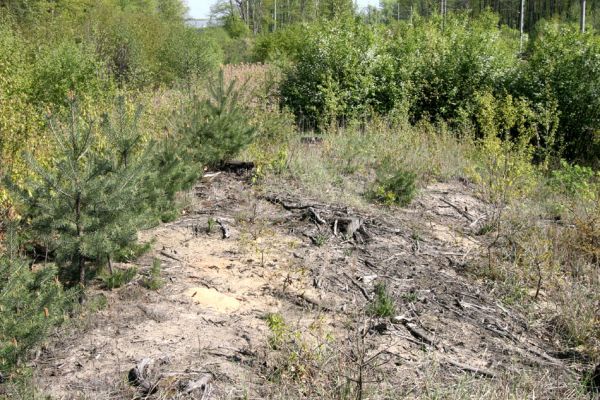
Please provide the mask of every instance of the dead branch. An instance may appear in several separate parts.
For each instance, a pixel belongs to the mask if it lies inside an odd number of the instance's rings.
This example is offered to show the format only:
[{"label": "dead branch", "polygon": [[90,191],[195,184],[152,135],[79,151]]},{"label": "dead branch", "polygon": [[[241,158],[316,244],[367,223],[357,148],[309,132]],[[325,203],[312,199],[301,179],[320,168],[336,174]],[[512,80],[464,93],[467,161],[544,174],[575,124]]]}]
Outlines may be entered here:
[{"label": "dead branch", "polygon": [[405,320],[401,322],[406,328],[415,338],[420,340],[423,343],[431,346],[436,347],[436,344],[433,338],[432,338],[423,330],[416,325]]},{"label": "dead branch", "polygon": [[369,295],[368,291],[361,285],[355,280],[345,272],[342,274],[347,277],[353,284],[355,286],[358,288],[366,299],[367,301],[371,301],[371,297]]},{"label": "dead branch", "polygon": [[183,260],[166,252],[167,251],[160,251],[160,254],[163,255],[163,256],[176,261],[184,263],[183,262]]},{"label": "dead branch", "polygon": [[493,372],[485,369],[474,367],[451,360],[447,360],[446,362],[450,365],[459,369],[463,371],[472,373],[476,375],[482,376],[488,378],[492,378],[492,379],[496,377],[496,374]]},{"label": "dead branch", "polygon": [[471,222],[475,221],[474,220],[474,218],[467,212],[461,209],[457,206],[453,204],[449,201],[443,198],[440,198],[441,201],[453,208],[460,214],[464,217]]}]

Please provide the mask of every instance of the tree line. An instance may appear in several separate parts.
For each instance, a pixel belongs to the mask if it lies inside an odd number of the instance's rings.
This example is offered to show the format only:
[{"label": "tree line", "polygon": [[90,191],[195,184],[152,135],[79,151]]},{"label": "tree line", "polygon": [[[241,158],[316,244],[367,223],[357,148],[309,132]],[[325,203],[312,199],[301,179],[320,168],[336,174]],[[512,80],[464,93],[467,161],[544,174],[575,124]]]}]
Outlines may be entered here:
[{"label": "tree line", "polygon": [[468,12],[474,17],[489,9],[500,15],[500,23],[518,29],[521,24],[521,8],[523,8],[523,28],[525,32],[532,32],[539,20],[557,18],[567,21],[580,21],[584,16],[581,11],[586,9],[587,24],[596,28],[600,25],[599,0],[380,0],[378,7],[371,6],[359,11],[352,0],[222,0],[213,7],[212,16],[218,19],[239,19],[252,33],[271,32],[288,25],[300,22],[308,22],[320,19],[332,19],[349,13],[358,12],[369,22],[378,23],[388,23],[399,20],[411,20],[415,15],[426,16],[451,12]]}]

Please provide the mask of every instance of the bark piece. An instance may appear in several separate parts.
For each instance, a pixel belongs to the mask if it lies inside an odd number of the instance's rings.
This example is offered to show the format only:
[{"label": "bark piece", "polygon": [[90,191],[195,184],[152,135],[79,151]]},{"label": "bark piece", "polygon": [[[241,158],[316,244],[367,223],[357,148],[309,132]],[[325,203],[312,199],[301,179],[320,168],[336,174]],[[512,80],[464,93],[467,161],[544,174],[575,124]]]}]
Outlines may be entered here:
[{"label": "bark piece", "polygon": [[217,219],[216,221],[219,226],[220,226],[222,233],[222,238],[225,239],[229,238],[230,236],[230,231],[229,229],[221,219]]},{"label": "bark piece", "polygon": [[198,379],[180,383],[180,389],[183,393],[187,394],[202,395],[201,399],[208,398],[212,390],[212,386],[213,376],[210,374],[204,374]]},{"label": "bark piece", "polygon": [[145,394],[151,394],[157,391],[157,384],[151,381],[151,370],[154,365],[154,360],[150,358],[143,358],[136,366],[129,371],[128,376],[129,383],[135,386],[139,387],[140,391]]}]

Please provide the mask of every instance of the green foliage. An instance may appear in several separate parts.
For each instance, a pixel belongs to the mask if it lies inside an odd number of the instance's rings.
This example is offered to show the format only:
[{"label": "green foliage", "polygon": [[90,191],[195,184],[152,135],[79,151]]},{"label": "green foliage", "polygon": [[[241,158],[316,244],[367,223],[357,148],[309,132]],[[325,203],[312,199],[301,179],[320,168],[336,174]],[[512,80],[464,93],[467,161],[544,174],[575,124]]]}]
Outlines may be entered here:
[{"label": "green foliage", "polygon": [[141,281],[141,284],[146,288],[150,290],[154,290],[155,291],[160,289],[164,285],[164,281],[161,277],[161,265],[160,260],[154,258],[148,277],[144,277]]},{"label": "green foliage", "polygon": [[371,315],[383,318],[390,317],[394,316],[396,312],[396,308],[395,303],[393,299],[388,292],[387,287],[385,283],[380,282],[375,285],[375,297],[369,307],[369,312]]},{"label": "green foliage", "polygon": [[306,33],[306,38],[297,56],[299,60],[288,70],[281,87],[282,102],[295,113],[299,125],[307,127],[325,127],[334,122],[363,116],[373,107],[379,106],[375,95],[378,89],[377,71],[386,58],[382,58],[378,37],[369,26],[349,20],[325,22],[311,26]]},{"label": "green foliage", "polygon": [[243,37],[249,34],[249,29],[245,22],[238,16],[234,14],[230,14],[224,18],[223,27],[230,37],[235,39]]},{"label": "green foliage", "polygon": [[55,253],[58,266],[68,275],[78,270],[80,283],[84,284],[86,280],[86,264],[90,261],[102,262],[116,253],[136,243],[137,239],[137,230],[141,225],[139,212],[142,207],[143,198],[141,190],[144,174],[144,164],[130,162],[127,166],[118,164],[121,152],[98,151],[98,136],[91,122],[83,120],[76,106],[73,102],[66,124],[51,122],[55,152],[53,165],[43,165],[29,156],[29,160],[33,173],[23,190],[10,181],[11,187],[23,206],[22,213],[31,228],[36,239],[48,246],[49,251]]},{"label": "green foliage", "polygon": [[123,270],[119,269],[115,270],[110,274],[101,275],[100,278],[106,288],[110,290],[120,287],[128,283],[136,276],[137,272],[137,267],[131,267]]},{"label": "green foliage", "polygon": [[371,192],[371,196],[377,201],[389,206],[393,205],[406,206],[412,201],[416,193],[416,188],[415,183],[416,179],[416,175],[412,172],[400,167],[390,170],[389,162],[384,162],[378,172],[378,176],[374,183],[374,187]]},{"label": "green foliage", "polygon": [[0,257],[0,372],[7,372],[16,367],[32,348],[45,339],[46,335],[51,328],[63,321],[65,313],[72,299],[69,293],[65,292],[56,278],[56,269],[51,266],[42,267],[33,272],[27,262],[19,257],[16,253],[16,243],[12,239],[8,244],[8,252]]},{"label": "green foliage", "polygon": [[398,104],[408,100],[410,116],[414,122],[426,117],[432,120],[441,119],[453,120],[458,117],[461,109],[468,108],[476,92],[483,91],[495,92],[501,89],[511,76],[518,64],[517,56],[518,44],[508,33],[498,28],[497,16],[486,12],[477,18],[469,18],[462,14],[448,16],[442,26],[441,18],[423,19],[416,19],[413,24],[400,24],[389,43],[389,51],[394,61],[391,79],[396,92],[391,94],[393,101]]},{"label": "green foliage", "polygon": [[546,103],[553,100],[557,103],[559,122],[560,120],[559,140],[566,148],[566,155],[569,159],[598,163],[600,151],[600,95],[600,37],[593,33],[581,34],[576,26],[553,23],[545,23],[539,26],[537,35],[531,43],[528,60],[516,82],[516,91],[529,98],[534,103]]},{"label": "green foliage", "polygon": [[600,174],[588,167],[581,166],[576,164],[570,164],[564,160],[561,160],[561,165],[560,169],[553,170],[548,183],[553,190],[571,197],[592,200],[600,193]]},{"label": "green foliage", "polygon": [[252,54],[253,60],[259,62],[269,62],[284,63],[287,61],[295,61],[299,59],[305,45],[309,29],[306,25],[300,24],[295,24],[269,34],[264,34],[257,37],[254,44]]},{"label": "green foliage", "polygon": [[167,83],[196,76],[203,76],[212,75],[223,61],[223,53],[218,43],[212,37],[201,32],[195,29],[184,26],[173,26],[166,33],[166,37],[164,43],[161,47],[156,60],[156,70],[158,81]]},{"label": "green foliage", "polygon": [[187,139],[192,152],[193,159],[200,164],[213,165],[233,157],[253,140],[256,130],[250,123],[250,118],[248,114],[239,103],[241,89],[236,88],[236,80],[226,84],[222,70],[215,84],[210,85],[210,98],[206,100],[196,98],[188,108],[180,127],[181,134]]},{"label": "green foliage", "polygon": [[34,104],[68,105],[68,94],[72,92],[81,97],[102,98],[106,93],[106,89],[110,87],[110,82],[103,82],[99,74],[102,65],[90,48],[83,45],[79,45],[68,40],[64,40],[56,45],[49,46],[44,49],[33,67],[31,89],[31,99]]}]

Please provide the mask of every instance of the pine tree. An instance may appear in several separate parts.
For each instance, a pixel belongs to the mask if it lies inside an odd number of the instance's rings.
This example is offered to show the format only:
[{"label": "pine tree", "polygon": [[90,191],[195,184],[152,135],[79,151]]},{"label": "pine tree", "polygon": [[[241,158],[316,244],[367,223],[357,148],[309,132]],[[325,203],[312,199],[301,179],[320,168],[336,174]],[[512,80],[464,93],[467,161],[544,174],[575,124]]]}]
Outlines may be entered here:
[{"label": "pine tree", "polygon": [[11,185],[25,207],[22,213],[28,221],[34,237],[48,245],[50,252],[54,254],[63,274],[70,278],[76,271],[81,285],[86,283],[86,271],[90,263],[102,264],[115,255],[137,244],[137,230],[142,224],[143,215],[140,210],[144,201],[142,186],[149,165],[142,163],[125,161],[123,147],[119,146],[101,151],[98,142],[98,135],[92,122],[84,120],[79,116],[76,104],[72,102],[69,116],[65,125],[51,121],[50,125],[56,151],[54,166],[45,166],[28,157],[33,173],[24,190],[16,190],[15,185]]},{"label": "pine tree", "polygon": [[251,125],[249,116],[240,103],[240,91],[236,86],[236,81],[232,80],[228,85],[225,81],[223,71],[221,71],[215,84],[210,85],[210,98],[206,100],[197,99],[193,102],[186,115],[187,118],[181,126],[181,132],[189,141],[194,157],[194,161],[204,165],[213,165],[233,157],[253,140],[256,129]]},{"label": "pine tree", "polygon": [[7,372],[16,366],[22,357],[33,347],[44,338],[49,329],[63,320],[65,311],[71,301],[70,293],[64,291],[61,284],[56,279],[56,269],[50,266],[42,268],[37,272],[32,272],[26,260],[22,259],[18,253],[18,246],[14,229],[9,229],[6,246],[6,253],[0,257],[0,372]]}]

